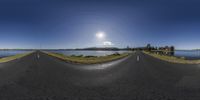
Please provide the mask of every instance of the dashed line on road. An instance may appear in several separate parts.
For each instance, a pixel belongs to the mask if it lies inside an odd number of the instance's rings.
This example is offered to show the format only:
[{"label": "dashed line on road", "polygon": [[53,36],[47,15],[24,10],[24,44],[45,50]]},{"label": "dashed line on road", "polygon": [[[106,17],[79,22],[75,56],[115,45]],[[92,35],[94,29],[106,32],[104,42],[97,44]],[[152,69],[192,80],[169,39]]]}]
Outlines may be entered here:
[{"label": "dashed line on road", "polygon": [[40,55],[38,53],[37,56],[38,60],[40,57]]},{"label": "dashed line on road", "polygon": [[137,61],[141,60],[140,59],[140,56],[137,56]]}]

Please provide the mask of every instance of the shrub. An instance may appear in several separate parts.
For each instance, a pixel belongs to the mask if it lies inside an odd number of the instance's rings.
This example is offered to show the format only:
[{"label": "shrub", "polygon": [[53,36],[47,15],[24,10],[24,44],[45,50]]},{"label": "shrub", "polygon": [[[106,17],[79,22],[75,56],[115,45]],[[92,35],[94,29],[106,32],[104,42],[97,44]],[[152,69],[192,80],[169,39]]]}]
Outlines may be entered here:
[{"label": "shrub", "polygon": [[121,55],[117,52],[111,55],[113,55],[117,56]]},{"label": "shrub", "polygon": [[85,56],[85,58],[91,58],[96,57],[98,56]]}]

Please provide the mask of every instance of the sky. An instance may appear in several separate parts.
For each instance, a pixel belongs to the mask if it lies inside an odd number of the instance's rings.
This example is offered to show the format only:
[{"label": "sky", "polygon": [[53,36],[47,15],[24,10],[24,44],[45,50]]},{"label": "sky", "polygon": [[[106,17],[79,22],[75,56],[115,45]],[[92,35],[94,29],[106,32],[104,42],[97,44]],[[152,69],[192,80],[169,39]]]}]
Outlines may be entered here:
[{"label": "sky", "polygon": [[49,0],[48,2],[43,0],[0,0],[0,48],[23,48],[28,49],[47,48],[51,49],[96,47],[141,47],[149,43],[154,46],[174,45],[176,49],[195,49],[200,48],[200,5],[200,1],[196,0],[56,0]]}]

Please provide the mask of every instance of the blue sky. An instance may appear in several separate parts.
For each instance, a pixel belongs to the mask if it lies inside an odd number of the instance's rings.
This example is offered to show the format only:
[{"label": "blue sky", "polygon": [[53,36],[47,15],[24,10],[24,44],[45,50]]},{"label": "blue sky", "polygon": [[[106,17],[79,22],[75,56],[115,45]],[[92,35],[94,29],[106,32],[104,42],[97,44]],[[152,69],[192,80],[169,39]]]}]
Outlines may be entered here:
[{"label": "blue sky", "polygon": [[[178,49],[193,49],[200,48],[200,12],[200,2],[196,0],[154,0],[152,1],[146,0],[141,1],[139,0],[80,0],[54,1],[48,2],[40,0],[20,0],[16,1],[10,0],[2,0],[0,3],[0,48],[40,48],[40,44],[42,48],[79,48],[101,46],[105,46],[124,47],[128,46],[132,47],[145,46],[148,42],[155,46],[174,45]],[[105,36],[103,39],[96,37],[97,32],[103,32]],[[104,45],[105,41],[107,43],[111,43],[111,45]]]}]

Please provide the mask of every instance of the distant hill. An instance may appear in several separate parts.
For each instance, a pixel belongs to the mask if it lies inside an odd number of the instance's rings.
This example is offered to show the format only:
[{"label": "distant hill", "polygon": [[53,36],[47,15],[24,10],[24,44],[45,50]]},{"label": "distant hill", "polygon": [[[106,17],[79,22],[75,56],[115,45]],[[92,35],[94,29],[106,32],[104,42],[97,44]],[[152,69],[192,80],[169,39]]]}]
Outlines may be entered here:
[{"label": "distant hill", "polygon": [[88,48],[79,48],[74,50],[121,50],[119,48],[115,47],[90,47]]},{"label": "distant hill", "polygon": [[0,51],[32,51],[37,49],[0,49]]},{"label": "distant hill", "polygon": [[193,49],[196,50],[200,50],[200,49]]},{"label": "distant hill", "polygon": [[87,48],[83,48],[69,49],[0,49],[1,50],[6,50],[4,51],[13,50],[17,50],[22,51],[20,50],[26,51],[30,51],[39,50],[43,50],[46,51],[44,50],[53,51],[57,50],[55,51],[60,50],[109,50],[107,51],[111,50],[109,51],[113,50],[111,51],[124,50],[133,50],[130,48],[124,48],[110,47],[89,47]]}]

